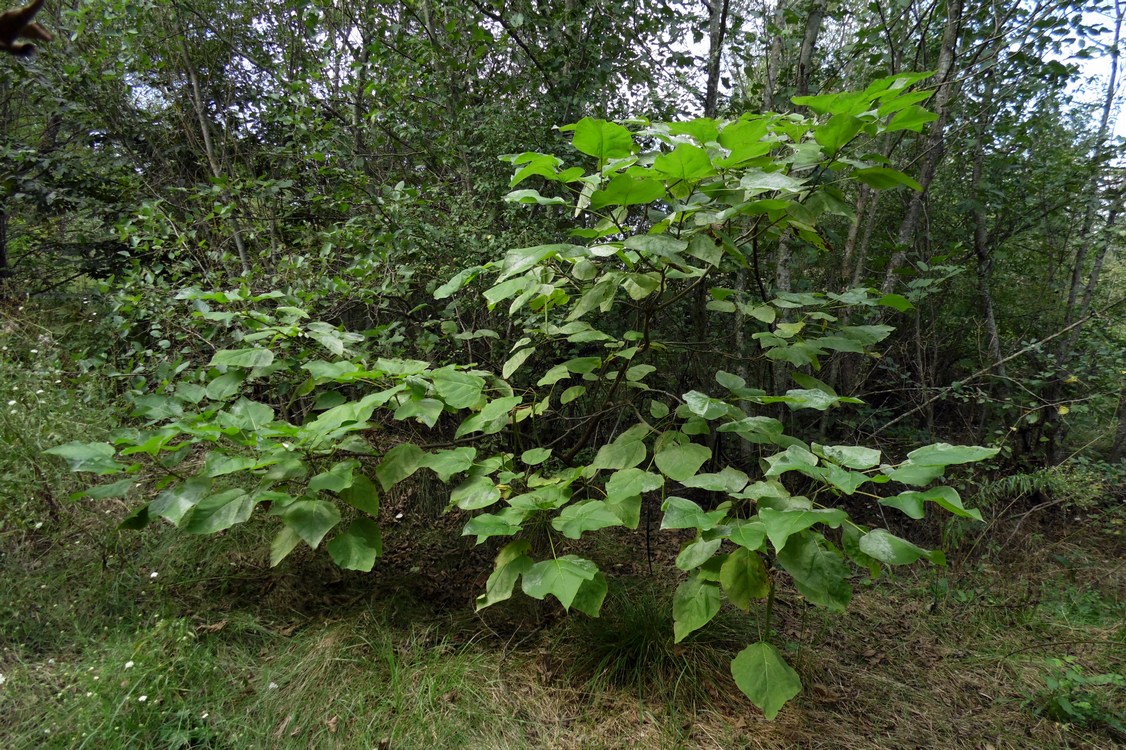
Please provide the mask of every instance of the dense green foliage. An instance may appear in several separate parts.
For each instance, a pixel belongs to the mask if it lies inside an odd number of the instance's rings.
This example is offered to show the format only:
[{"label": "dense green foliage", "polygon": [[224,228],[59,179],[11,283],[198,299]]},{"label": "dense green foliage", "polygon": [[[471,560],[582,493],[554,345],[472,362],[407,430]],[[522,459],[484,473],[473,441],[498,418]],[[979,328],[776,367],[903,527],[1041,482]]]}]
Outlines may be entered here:
[{"label": "dense green foliage", "polygon": [[[772,718],[802,687],[771,633],[776,588],[790,585],[806,602],[839,613],[851,601],[854,577],[945,555],[908,541],[911,527],[885,510],[920,521],[931,504],[970,524],[983,517],[961,499],[969,474],[948,468],[986,461],[995,483],[1067,465],[1119,479],[1126,437],[1126,350],[1118,221],[1122,192],[1110,126],[1123,7],[1114,5],[1107,26],[1083,8],[941,2],[849,11],[816,1],[759,9],[726,0],[701,7],[640,1],[600,5],[372,3],[178,4],[85,0],[50,20],[74,32],[30,63],[5,62],[0,197],[0,278],[5,296],[79,295],[96,334],[70,355],[76,371],[110,380],[129,411],[119,426],[44,448],[76,470],[108,478],[78,495],[94,502],[126,498],[128,530],[162,519],[189,534],[216,535],[253,520],[271,528],[270,565],[278,565],[301,545],[324,549],[341,568],[371,572],[384,552],[381,499],[426,469],[448,488],[448,510],[465,515],[464,534],[497,550],[478,608],[509,600],[516,590],[598,617],[609,586],[591,539],[659,526],[683,542],[674,566],[684,574],[669,604],[676,643],[708,625],[726,602],[756,618],[761,636],[730,662],[734,685]],[[1095,125],[1073,93],[1080,67],[1054,60],[1063,51],[1113,60]],[[931,23],[907,27],[924,9]]]}]

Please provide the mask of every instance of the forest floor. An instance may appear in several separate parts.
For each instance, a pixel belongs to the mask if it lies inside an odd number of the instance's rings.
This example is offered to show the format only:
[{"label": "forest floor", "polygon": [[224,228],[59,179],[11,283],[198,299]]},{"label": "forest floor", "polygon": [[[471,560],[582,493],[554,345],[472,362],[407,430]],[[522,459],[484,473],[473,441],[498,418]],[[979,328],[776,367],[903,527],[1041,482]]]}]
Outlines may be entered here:
[{"label": "forest floor", "polygon": [[[1126,675],[1126,513],[1088,508],[1080,521],[1056,507],[993,526],[986,538],[943,570],[919,568],[860,586],[848,612],[837,616],[808,607],[792,592],[782,591],[776,607],[778,637],[802,676],[806,690],[771,723],[739,696],[726,664],[754,632],[754,622],[733,609],[685,644],[673,646],[668,609],[675,539],[653,549],[654,571],[620,569],[600,619],[563,615],[556,606],[522,597],[474,615],[471,601],[492,566],[487,552],[450,540],[444,517],[390,523],[386,560],[371,574],[343,573],[310,553],[270,570],[265,563],[267,540],[251,527],[208,539],[186,537],[167,527],[118,534],[113,523],[127,511],[120,501],[53,502],[38,491],[40,519],[6,517],[0,538],[3,596],[0,602],[0,746],[7,748],[812,748],[1109,748],[1126,746],[1113,718],[1123,716],[1126,689],[1099,675]],[[1083,727],[1050,710],[1062,699],[1089,722]],[[1074,675],[1052,689],[1047,681],[1069,669]],[[617,560],[628,549],[602,549]]]}]

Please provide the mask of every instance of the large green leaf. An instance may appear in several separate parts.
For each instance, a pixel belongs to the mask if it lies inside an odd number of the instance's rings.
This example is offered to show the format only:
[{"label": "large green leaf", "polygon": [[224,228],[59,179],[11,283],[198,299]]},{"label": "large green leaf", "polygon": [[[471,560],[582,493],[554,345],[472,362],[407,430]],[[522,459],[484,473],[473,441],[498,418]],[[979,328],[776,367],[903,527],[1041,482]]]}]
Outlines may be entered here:
[{"label": "large green leaf", "polygon": [[845,511],[838,509],[794,510],[778,510],[767,508],[761,508],[758,515],[766,529],[766,533],[776,550],[781,552],[791,536],[818,523],[834,528],[839,527],[841,523],[848,519],[848,515]]},{"label": "large green leaf", "polygon": [[301,538],[295,530],[289,526],[284,526],[272,541],[270,551],[270,566],[275,567],[296,548],[301,541]]},{"label": "large green leaf", "polygon": [[671,151],[657,156],[654,162],[654,168],[657,172],[670,179],[692,181],[715,174],[715,170],[705,149],[685,143],[680,143]]},{"label": "large green leaf", "polygon": [[815,139],[824,149],[827,154],[834,154],[844,147],[860,130],[863,126],[863,122],[850,114],[834,114],[829,120],[816,128],[814,132]]},{"label": "large green leaf", "polygon": [[864,470],[872,468],[879,464],[882,453],[878,450],[861,446],[825,446],[814,443],[812,447],[814,452],[846,468],[858,470]]},{"label": "large green leaf", "polygon": [[598,617],[608,590],[608,583],[604,574],[599,570],[592,579],[583,581],[577,593],[572,602],[572,608],[584,613],[591,617]]},{"label": "large green leaf", "polygon": [[932,551],[926,550],[896,536],[884,529],[874,529],[862,537],[859,541],[860,550],[871,557],[882,562],[892,565],[910,564],[924,557],[933,563],[940,565],[945,564],[945,557],[941,551]]},{"label": "large green leaf", "polygon": [[60,456],[66,460],[72,472],[90,472],[100,475],[117,473],[124,469],[124,465],[113,460],[116,451],[112,445],[102,442],[80,442],[76,441],[46,449],[44,453]]},{"label": "large green leaf", "polygon": [[187,533],[198,534],[213,534],[249,520],[255,507],[255,499],[241,489],[235,488],[223,491],[208,497],[195,505],[178,526]]},{"label": "large green leaf", "polygon": [[307,488],[312,492],[328,490],[338,493],[351,486],[354,480],[353,472],[359,465],[359,460],[349,459],[334,464],[330,469],[311,478]]},{"label": "large green leaf", "polygon": [[484,379],[475,375],[450,369],[435,370],[432,376],[432,382],[437,393],[447,405],[456,409],[461,409],[474,407],[482,397],[482,391],[486,384]]},{"label": "large green leaf", "polygon": [[411,476],[422,466],[425,456],[420,448],[411,443],[402,443],[388,451],[376,471],[377,478],[385,492],[396,484]]},{"label": "large green leaf", "polygon": [[662,507],[664,514],[661,525],[661,529],[697,529],[701,531],[707,531],[716,527],[724,518],[727,513],[723,510],[718,510],[706,512],[697,504],[690,500],[674,496],[669,496]]},{"label": "large green leaf", "polygon": [[618,471],[611,475],[606,484],[606,493],[608,497],[629,496],[639,495],[659,489],[664,485],[664,479],[661,475],[649,472],[636,468],[626,468]]},{"label": "large green leaf", "polygon": [[757,706],[762,709],[767,720],[774,719],[786,702],[799,694],[803,687],[798,675],[785,661],[774,646],[763,641],[749,646],[739,653],[731,664],[731,672],[739,689]]},{"label": "large green leaf", "polygon": [[367,572],[373,569],[376,560],[382,553],[382,540],[379,526],[371,519],[361,518],[352,522],[344,532],[338,535],[327,544],[326,548],[334,561],[342,568]]},{"label": "large green leaf", "polygon": [[704,463],[711,458],[711,450],[705,446],[694,443],[668,446],[654,455],[654,462],[664,475],[674,480],[683,482],[694,476]]},{"label": "large green leaf", "polygon": [[533,560],[528,556],[531,546],[527,540],[516,540],[502,547],[496,558],[493,572],[486,581],[486,592],[476,598],[476,607],[478,611],[493,604],[510,598],[517,579],[533,567]]},{"label": "large green leaf", "polygon": [[916,191],[922,192],[922,186],[914,179],[900,171],[885,167],[870,167],[856,170],[855,175],[860,181],[878,189],[888,189],[901,186],[906,186]]},{"label": "large green leaf", "polygon": [[522,575],[522,590],[531,597],[542,600],[549,594],[555,596],[566,609],[570,608],[584,582],[592,580],[598,572],[597,566],[591,561],[572,555],[565,556],[536,563]]},{"label": "large green leaf", "polygon": [[493,536],[510,536],[518,532],[525,517],[526,512],[513,508],[506,508],[495,514],[486,513],[475,517],[466,524],[462,532],[463,536],[473,535],[477,537],[476,542],[478,544]]},{"label": "large green leaf", "polygon": [[978,446],[954,445],[939,443],[923,447],[910,452],[907,457],[912,463],[926,465],[943,466],[976,462],[992,458],[999,452],[999,448],[989,448]]},{"label": "large green leaf", "polygon": [[716,583],[704,580],[695,574],[678,586],[673,599],[674,640],[678,643],[691,633],[707,624],[719,611],[722,600],[721,587]]},{"label": "large green leaf", "polygon": [[622,519],[609,508],[605,502],[596,500],[590,500],[567,506],[561,513],[552,520],[552,526],[566,537],[573,539],[579,539],[584,532],[597,530],[609,527],[622,525]]},{"label": "large green leaf", "polygon": [[316,499],[304,498],[284,506],[279,513],[287,524],[311,547],[315,549],[331,529],[338,524],[341,518],[339,510],[334,503]]},{"label": "large green leaf", "polygon": [[720,583],[729,600],[738,608],[748,612],[753,600],[768,597],[770,590],[770,581],[769,574],[761,557],[756,553],[740,547],[727,556],[721,567],[720,574]]},{"label": "large green leaf", "polygon": [[194,476],[183,482],[168,488],[161,492],[149,505],[149,511],[150,515],[163,517],[174,524],[178,525],[187,513],[207,495],[210,490],[211,484],[210,478],[199,476]]},{"label": "large green leaf", "polygon": [[647,204],[665,197],[665,186],[660,180],[638,178],[630,175],[622,174],[612,179],[605,189],[595,191],[591,197],[591,209],[596,210],[609,206],[626,206]]},{"label": "large green leaf", "polygon": [[729,466],[716,473],[698,474],[682,482],[683,486],[730,494],[734,494],[742,491],[747,485],[749,478],[745,473],[738,469]]},{"label": "large green leaf", "polygon": [[246,368],[267,367],[275,360],[272,350],[260,348],[247,348],[235,350],[222,350],[215,352],[208,366],[233,366]]},{"label": "large green leaf", "polygon": [[486,476],[475,476],[467,479],[451,492],[450,503],[464,510],[475,510],[491,506],[501,498],[501,492],[490,478]]},{"label": "large green leaf", "polygon": [[735,524],[728,538],[733,542],[748,550],[756,551],[762,548],[766,537],[766,527],[761,521],[751,520]]},{"label": "large green leaf", "polygon": [[237,393],[246,377],[246,373],[240,370],[235,371],[230,371],[217,377],[210,381],[206,387],[205,391],[207,398],[217,401],[224,401]]},{"label": "large green leaf", "polygon": [[341,499],[353,507],[377,519],[379,515],[379,496],[374,483],[364,475],[354,475],[352,484],[340,492]]},{"label": "large green leaf", "polygon": [[932,465],[922,464],[907,460],[895,467],[881,467],[881,471],[892,480],[913,486],[925,486],[935,479],[944,476],[945,467],[941,465]]},{"label": "large green leaf", "polygon": [[441,482],[447,482],[453,474],[468,471],[472,466],[477,453],[476,448],[465,446],[425,454],[420,462],[420,467],[429,469],[435,473]]},{"label": "large green leaf", "polygon": [[825,607],[833,611],[843,611],[851,599],[852,590],[848,580],[849,570],[839,555],[823,547],[816,535],[805,531],[788,540],[785,548],[777,556],[777,561],[792,576],[799,591],[813,604]]},{"label": "large green leaf", "polygon": [[632,135],[628,129],[616,123],[585,117],[572,127],[574,134],[572,142],[573,147],[582,153],[595,157],[601,161],[629,156],[635,149]]},{"label": "large green leaf", "polygon": [[643,439],[650,431],[646,425],[638,424],[622,433],[612,442],[601,447],[590,465],[590,469],[609,469],[618,470],[635,467],[643,461],[647,454],[647,449]]},{"label": "large green leaf", "polygon": [[682,548],[676,559],[675,564],[678,569],[687,571],[697,568],[715,555],[722,543],[722,538],[709,539],[699,538]]}]

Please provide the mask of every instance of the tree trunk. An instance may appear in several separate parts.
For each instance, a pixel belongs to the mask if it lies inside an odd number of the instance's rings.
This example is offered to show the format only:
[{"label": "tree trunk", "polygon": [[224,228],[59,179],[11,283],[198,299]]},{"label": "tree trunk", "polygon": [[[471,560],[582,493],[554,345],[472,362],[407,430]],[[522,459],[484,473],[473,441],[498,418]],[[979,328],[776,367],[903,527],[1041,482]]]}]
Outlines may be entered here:
[{"label": "tree trunk", "polygon": [[980,112],[976,120],[971,183],[971,192],[974,202],[973,216],[974,228],[974,247],[977,264],[977,285],[986,331],[989,356],[995,366],[995,374],[1001,378],[999,393],[1007,393],[1006,374],[990,285],[993,259],[985,206],[985,197],[982,190],[985,133],[992,120],[994,92],[993,71],[987,71],[984,76]]},{"label": "tree trunk", "polygon": [[709,29],[709,42],[710,42],[704,112],[705,117],[713,118],[717,115],[718,101],[718,94],[724,39],[726,33],[729,8],[729,0],[711,0],[707,5],[710,12]]},{"label": "tree trunk", "polygon": [[912,196],[897,233],[895,250],[887,266],[881,291],[886,294],[895,289],[897,271],[904,265],[920,219],[927,192],[944,154],[944,133],[955,88],[955,65],[957,46],[963,13],[962,0],[949,0],[935,79],[937,91],[933,101],[933,111],[938,117],[931,125],[925,144],[923,163],[917,180],[923,189]]},{"label": "tree trunk", "polygon": [[[186,53],[184,57],[185,66],[191,87],[193,104],[197,114],[206,157],[213,176],[219,180],[222,176],[222,168],[212,141],[207,115],[203,103],[198,77]],[[231,219],[231,228],[233,240],[235,244],[243,276],[248,276],[250,272],[249,258],[243,241],[240,223],[236,215],[232,214]],[[231,200],[230,195],[224,191],[223,196],[224,200]]]},{"label": "tree trunk", "polygon": [[798,96],[806,96],[809,92],[809,81],[812,64],[812,58],[820,31],[825,10],[825,0],[813,0],[808,18],[799,56],[796,89]]},{"label": "tree trunk", "polygon": [[775,108],[775,98],[778,74],[781,64],[783,49],[783,31],[785,27],[785,0],[778,0],[774,15],[774,20],[766,23],[768,32],[771,24],[777,28],[773,35],[769,51],[766,56],[766,74],[763,92],[763,112],[769,112]]}]

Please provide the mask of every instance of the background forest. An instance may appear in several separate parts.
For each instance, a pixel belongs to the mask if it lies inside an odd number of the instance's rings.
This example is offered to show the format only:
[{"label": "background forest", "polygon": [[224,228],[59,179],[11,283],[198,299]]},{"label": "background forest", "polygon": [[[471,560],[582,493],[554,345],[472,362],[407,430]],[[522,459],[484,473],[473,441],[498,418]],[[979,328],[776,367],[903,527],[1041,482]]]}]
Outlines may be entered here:
[{"label": "background forest", "polygon": [[768,0],[523,2],[49,0],[36,19],[56,36],[33,57],[0,59],[0,574],[0,744],[12,747],[642,747],[1103,748],[1126,742],[1126,309],[1119,53],[1126,3]]}]

